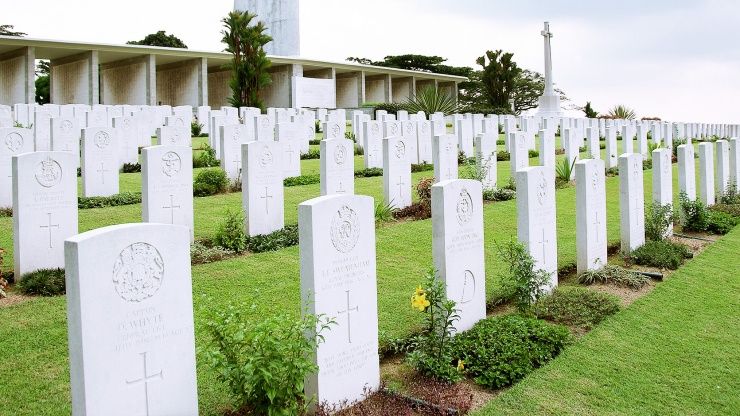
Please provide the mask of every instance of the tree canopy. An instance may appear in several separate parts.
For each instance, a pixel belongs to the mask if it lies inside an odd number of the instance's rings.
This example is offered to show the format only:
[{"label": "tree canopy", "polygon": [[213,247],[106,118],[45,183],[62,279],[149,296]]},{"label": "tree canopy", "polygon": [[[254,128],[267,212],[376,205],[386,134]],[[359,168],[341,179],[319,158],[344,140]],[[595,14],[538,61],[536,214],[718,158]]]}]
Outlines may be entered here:
[{"label": "tree canopy", "polygon": [[381,61],[375,61],[365,58],[350,57],[345,60],[355,62],[362,64],[410,70],[468,77],[474,70],[469,67],[456,67],[442,64],[448,60],[438,56],[430,56],[409,54],[403,55],[395,55],[387,56]]},{"label": "tree canopy", "polygon": [[26,33],[22,32],[18,32],[14,31],[14,26],[12,25],[0,25],[0,35],[5,36],[11,36],[22,37],[27,35]]},{"label": "tree canopy", "polygon": [[143,40],[137,41],[128,41],[127,44],[136,45],[146,45],[150,46],[163,47],[180,48],[187,49],[187,47],[182,40],[173,35],[167,35],[165,31],[159,31],[152,34],[147,35]]}]

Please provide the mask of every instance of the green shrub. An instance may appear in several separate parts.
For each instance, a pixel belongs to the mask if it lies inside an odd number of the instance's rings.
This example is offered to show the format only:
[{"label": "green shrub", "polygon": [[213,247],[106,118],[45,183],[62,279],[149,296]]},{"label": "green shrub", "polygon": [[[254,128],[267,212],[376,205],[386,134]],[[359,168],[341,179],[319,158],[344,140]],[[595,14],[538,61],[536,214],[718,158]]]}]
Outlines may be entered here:
[{"label": "green shrub", "polygon": [[315,133],[321,133],[322,131],[321,122],[320,120],[316,120],[315,123]]},{"label": "green shrub", "polygon": [[648,240],[657,241],[664,240],[669,230],[673,225],[675,218],[672,205],[669,204],[662,207],[658,202],[654,202],[651,204],[647,204],[645,211],[645,235]]},{"label": "green shrub", "polygon": [[142,202],[142,198],[141,193],[124,192],[124,193],[117,194],[107,197],[78,197],[78,209],[86,209],[119,206],[137,204]]},{"label": "green shrub", "polygon": [[364,150],[363,148],[359,146],[355,146],[354,149],[354,155],[356,156],[360,155],[364,155]]},{"label": "green shrub", "polygon": [[379,168],[375,167],[377,168],[368,168],[357,171],[354,172],[354,178],[372,177],[382,176],[383,174],[383,168]]},{"label": "green shrub", "polygon": [[299,186],[304,185],[316,184],[320,183],[320,174],[314,174],[312,175],[303,175],[295,177],[291,177],[285,178],[283,182],[285,187]]},{"label": "green shrub", "polygon": [[453,360],[451,338],[455,331],[454,322],[460,319],[455,306],[455,302],[446,298],[446,283],[437,277],[436,271],[432,269],[427,274],[423,283],[417,288],[412,296],[412,307],[419,310],[422,314],[422,325],[424,332],[416,339],[416,347],[408,356],[410,363],[421,373],[441,381],[454,382],[458,381],[461,376],[460,367],[452,366]]},{"label": "green shrub", "polygon": [[422,178],[416,186],[416,191],[419,198],[417,202],[412,203],[412,205],[394,212],[394,217],[399,218],[413,218],[416,220],[421,220],[431,218],[431,187],[434,183],[434,178]]},{"label": "green shrub", "polygon": [[201,134],[204,125],[197,122],[197,120],[192,120],[191,123],[191,136],[194,137],[199,137]]},{"label": "green shrub", "polygon": [[220,165],[220,161],[216,158],[216,150],[207,144],[205,144],[203,150],[196,156],[194,153],[193,158],[193,168],[215,167]]},{"label": "green shrub", "polygon": [[452,342],[453,355],[463,360],[466,373],[474,377],[477,384],[496,389],[511,385],[555,357],[570,343],[572,338],[568,329],[563,326],[552,326],[543,321],[512,314],[485,319],[478,322],[469,330],[454,337]]},{"label": "green shrub", "polygon": [[614,166],[614,167],[607,169],[605,169],[605,176],[609,177],[618,176],[619,176],[619,170],[618,166]]},{"label": "green shrub", "polygon": [[679,195],[679,200],[682,213],[682,227],[684,230],[699,231],[706,231],[708,227],[710,219],[709,213],[704,203],[700,200],[698,198],[693,201],[687,198],[686,194],[682,191]]},{"label": "green shrub", "polygon": [[528,157],[531,158],[539,157],[539,153],[537,150],[531,149],[528,152]]},{"label": "green shrub", "polygon": [[9,207],[0,207],[0,218],[7,217],[9,218],[13,216],[13,212],[12,207],[8,206]]},{"label": "green shrub", "polygon": [[62,295],[66,293],[65,273],[64,269],[42,269],[30,273],[24,274],[17,283],[17,287],[25,294],[29,295],[52,296]]},{"label": "green shrub", "polygon": [[433,171],[434,167],[434,165],[426,162],[423,162],[419,164],[411,164],[411,172],[413,173],[418,172],[429,171]]},{"label": "green shrub", "polygon": [[556,168],[555,170],[556,174],[556,178],[558,178],[565,182],[569,182],[571,180],[571,176],[573,172],[575,164],[578,161],[575,159],[571,162],[568,157],[564,157],[559,164],[556,164]]},{"label": "green shrub", "polygon": [[674,139],[672,143],[672,150],[673,156],[677,157],[677,151],[679,146],[682,145],[687,144],[687,140],[685,139]]},{"label": "green shrub", "polygon": [[[260,321],[248,313],[254,306],[229,304],[222,310],[215,309],[208,311],[205,326],[212,339],[204,350],[203,357],[208,366],[216,371],[219,380],[228,385],[233,399],[238,405],[238,410],[246,414],[285,415],[305,413],[314,398],[304,396],[304,381],[308,375],[319,370],[311,358],[317,346],[323,342],[322,333],[336,322],[322,315],[316,316],[306,312],[297,320],[294,315],[283,313],[273,316],[259,315]],[[314,332],[315,336],[305,336]]]},{"label": "green shrub", "polygon": [[630,260],[635,264],[674,270],[680,266],[685,258],[689,258],[689,253],[687,247],[681,244],[674,243],[666,240],[660,240],[658,241],[647,241],[645,244],[630,252]]},{"label": "green shrub", "polygon": [[541,299],[533,308],[534,314],[540,318],[549,320],[558,324],[577,326],[586,329],[591,329],[606,317],[615,313],[620,310],[620,299],[615,296],[578,287],[561,287],[555,289],[552,294]]},{"label": "green shrub", "polygon": [[129,163],[124,163],[124,164],[121,171],[123,173],[134,173],[141,172],[141,165],[138,163],[131,164]]},{"label": "green shrub", "polygon": [[346,131],[345,134],[345,139],[348,139],[353,141],[353,143],[357,143],[356,136],[353,132],[349,131]]},{"label": "green shrub", "polygon": [[503,188],[495,188],[491,189],[483,189],[483,199],[490,201],[505,201],[517,198],[516,197],[516,191],[511,189]]},{"label": "green shrub", "polygon": [[320,149],[314,148],[310,148],[308,152],[309,153],[301,153],[300,158],[301,160],[316,159],[320,159]]},{"label": "green shrub", "polygon": [[538,301],[545,294],[550,282],[550,273],[543,270],[535,270],[535,261],[523,244],[511,240],[506,243],[501,243],[495,242],[495,246],[498,254],[508,266],[508,274],[503,277],[501,284],[503,292],[511,295],[511,298],[506,300],[512,300],[519,311],[523,313],[528,313],[532,305]]},{"label": "green shrub", "polygon": [[298,236],[298,225],[290,225],[266,235],[246,236],[246,247],[250,252],[257,253],[272,251],[276,251],[285,248],[298,245],[299,241]]},{"label": "green shrub", "polygon": [[728,184],[727,190],[718,196],[717,201],[718,204],[731,205],[740,205],[740,194],[737,188],[737,184],[733,182]]},{"label": "green shrub", "polygon": [[394,214],[398,209],[394,207],[391,203],[386,203],[385,200],[379,201],[375,204],[375,211],[374,209],[375,217],[375,222],[377,226],[380,223],[395,220]]},{"label": "green shrub", "polygon": [[498,161],[509,161],[510,159],[510,152],[509,152],[505,150],[499,150],[496,152],[497,160]]},{"label": "green shrub", "polygon": [[247,238],[244,226],[244,215],[241,210],[235,211],[227,209],[225,213],[225,217],[224,221],[218,223],[214,239],[214,244],[228,250],[239,253],[245,250],[247,246]]},{"label": "green shrub", "polygon": [[226,175],[226,172],[219,168],[212,168],[200,171],[196,177],[193,186],[193,192],[194,196],[199,197],[214,195],[218,193],[222,193],[226,191],[229,185],[229,181]]},{"label": "green shrub", "polygon": [[631,288],[636,290],[641,288],[649,283],[649,278],[643,275],[627,270],[615,265],[605,265],[602,269],[596,270],[589,270],[579,275],[578,279],[579,283],[589,285],[597,282],[607,284],[614,284],[618,286]]},{"label": "green shrub", "polygon": [[321,139],[315,139],[313,140],[309,140],[309,145],[320,145],[321,141]]},{"label": "green shrub", "polygon": [[396,115],[399,110],[404,110],[405,108],[402,104],[394,103],[379,103],[375,106],[375,110],[383,110],[390,114]]},{"label": "green shrub", "polygon": [[190,249],[191,265],[204,264],[222,260],[227,258],[234,253],[219,246],[210,247],[200,241],[196,241],[190,245]]},{"label": "green shrub", "polygon": [[[505,140],[502,139],[498,139],[496,142],[497,146],[500,145],[505,145]],[[502,133],[504,132],[499,132]]]},{"label": "green shrub", "polygon": [[[732,204],[718,203],[714,205],[709,207],[708,210],[712,212],[720,212],[725,213],[732,216],[736,218],[740,218],[740,204]],[[1,208],[0,210],[0,217],[3,216]],[[12,216],[12,208],[11,210],[8,216]]]},{"label": "green shrub", "polygon": [[734,227],[740,223],[740,218],[735,217],[727,213],[709,210],[709,222],[707,228],[707,232],[714,234],[724,235],[731,231]]}]

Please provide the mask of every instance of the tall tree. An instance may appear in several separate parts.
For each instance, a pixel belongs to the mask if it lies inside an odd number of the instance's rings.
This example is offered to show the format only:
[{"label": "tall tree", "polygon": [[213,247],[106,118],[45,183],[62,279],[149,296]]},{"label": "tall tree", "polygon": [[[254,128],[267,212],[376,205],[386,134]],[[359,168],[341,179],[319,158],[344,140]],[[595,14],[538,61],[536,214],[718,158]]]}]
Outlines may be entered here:
[{"label": "tall tree", "polygon": [[237,11],[229,13],[222,21],[225,28],[222,32],[223,36],[222,42],[227,45],[225,50],[233,55],[231,62],[223,66],[233,71],[233,76],[229,83],[233,95],[228,100],[231,105],[238,108],[243,106],[256,107],[264,110],[264,104],[259,92],[271,83],[271,77],[267,71],[271,65],[271,61],[267,57],[263,47],[273,39],[264,33],[267,29],[261,21],[254,25],[250,25],[252,21],[258,15]]},{"label": "tall tree", "polygon": [[22,32],[15,32],[14,30],[14,26],[12,25],[0,25],[0,35],[3,36],[11,36],[22,37],[27,35],[26,33]]},{"label": "tall tree", "polygon": [[477,59],[476,63],[483,67],[481,78],[483,95],[488,105],[492,108],[505,108],[509,106],[508,100],[513,98],[517,79],[522,71],[513,60],[513,53],[504,53],[501,49],[494,52],[488,50],[485,55]]},{"label": "tall tree", "polygon": [[127,44],[136,45],[144,45],[162,47],[180,48],[187,49],[187,47],[182,40],[173,35],[167,35],[165,31],[159,31],[152,34],[147,35],[143,40],[137,41],[128,41]]},{"label": "tall tree", "polygon": [[[515,107],[514,111],[517,115],[522,112],[539,106],[539,98],[544,93],[545,83],[544,76],[538,72],[524,69],[520,73],[516,80],[514,91],[511,98],[515,100]],[[555,92],[559,94],[561,102],[568,100],[564,92],[555,87]]]}]

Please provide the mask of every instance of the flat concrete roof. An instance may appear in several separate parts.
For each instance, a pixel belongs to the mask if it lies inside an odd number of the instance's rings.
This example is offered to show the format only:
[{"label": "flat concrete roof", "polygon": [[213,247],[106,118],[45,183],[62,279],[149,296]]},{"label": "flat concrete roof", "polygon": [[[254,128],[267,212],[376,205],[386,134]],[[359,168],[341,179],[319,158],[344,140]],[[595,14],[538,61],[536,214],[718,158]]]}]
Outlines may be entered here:
[{"label": "flat concrete roof", "polygon": [[[126,44],[120,45],[83,42],[40,39],[22,37],[0,36],[0,55],[24,47],[35,47],[35,59],[53,60],[94,50],[98,52],[99,63],[103,64],[144,55],[155,55],[157,65],[163,65],[198,58],[207,58],[209,67],[224,65],[231,59],[231,54],[224,52],[200,51],[188,49],[159,47]],[[435,79],[443,82],[447,81],[456,82],[466,81],[465,77],[392,68],[364,65],[352,62],[335,62],[295,57],[269,56],[273,66],[293,64],[302,65],[304,72],[330,68],[334,68],[337,74],[364,71],[367,76],[389,74],[394,78],[408,77],[412,76],[418,79]]]}]

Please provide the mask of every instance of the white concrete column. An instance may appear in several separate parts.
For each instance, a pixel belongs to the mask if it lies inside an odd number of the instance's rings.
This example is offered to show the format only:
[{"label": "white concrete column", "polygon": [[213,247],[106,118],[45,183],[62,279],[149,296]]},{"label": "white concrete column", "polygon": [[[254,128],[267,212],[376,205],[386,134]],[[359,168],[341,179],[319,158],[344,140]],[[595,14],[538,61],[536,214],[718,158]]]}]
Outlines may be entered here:
[{"label": "white concrete column", "polygon": [[27,104],[33,104],[35,101],[35,47],[24,47],[19,49],[0,54],[0,105]]}]

